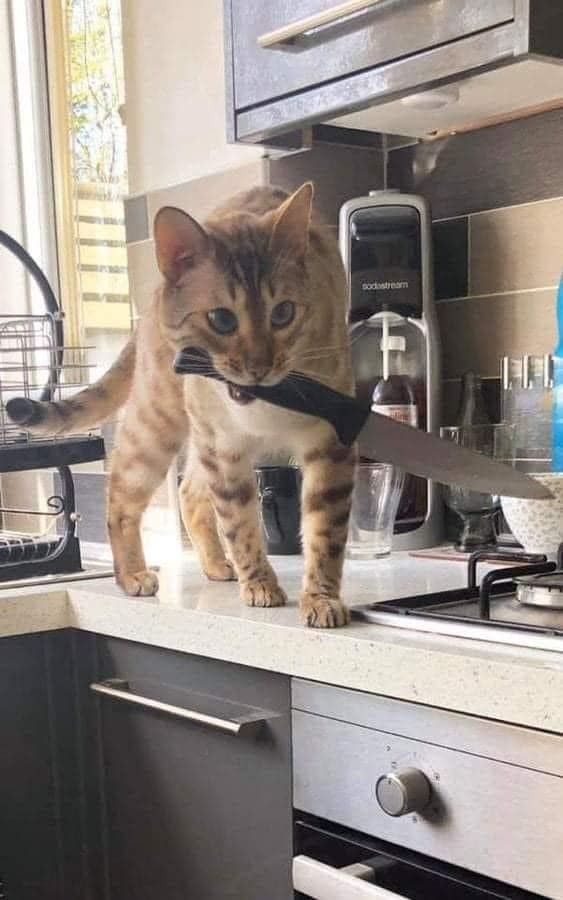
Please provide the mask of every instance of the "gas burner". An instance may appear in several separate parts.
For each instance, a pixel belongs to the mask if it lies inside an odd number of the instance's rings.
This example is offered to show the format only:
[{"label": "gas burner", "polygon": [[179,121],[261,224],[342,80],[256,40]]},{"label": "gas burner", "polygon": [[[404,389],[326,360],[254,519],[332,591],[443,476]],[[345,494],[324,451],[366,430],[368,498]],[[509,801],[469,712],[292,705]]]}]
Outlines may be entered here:
[{"label": "gas burner", "polygon": [[545,607],[553,609],[563,609],[563,572],[555,571],[550,573],[532,575],[515,578],[516,586],[516,600],[523,605]]},{"label": "gas burner", "polygon": [[[383,601],[352,608],[353,616],[373,623],[466,638],[471,638],[514,645],[539,648],[563,653],[563,545],[560,545],[557,562],[548,561],[546,556],[516,551],[478,551],[471,555],[468,567],[467,587]],[[479,580],[477,576],[478,563],[500,561],[506,564],[487,570]]]}]

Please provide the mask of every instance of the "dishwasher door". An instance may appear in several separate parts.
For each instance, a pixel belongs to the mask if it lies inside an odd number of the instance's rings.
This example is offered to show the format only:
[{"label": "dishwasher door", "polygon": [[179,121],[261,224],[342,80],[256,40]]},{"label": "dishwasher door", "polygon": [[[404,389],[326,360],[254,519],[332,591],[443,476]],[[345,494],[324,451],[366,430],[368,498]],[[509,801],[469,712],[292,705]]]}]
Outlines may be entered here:
[{"label": "dishwasher door", "polygon": [[480,876],[465,870],[356,832],[308,815],[297,813],[295,823],[295,855],[293,861],[293,884],[296,900],[483,900],[490,897],[499,900],[540,900],[541,895],[528,892]]}]

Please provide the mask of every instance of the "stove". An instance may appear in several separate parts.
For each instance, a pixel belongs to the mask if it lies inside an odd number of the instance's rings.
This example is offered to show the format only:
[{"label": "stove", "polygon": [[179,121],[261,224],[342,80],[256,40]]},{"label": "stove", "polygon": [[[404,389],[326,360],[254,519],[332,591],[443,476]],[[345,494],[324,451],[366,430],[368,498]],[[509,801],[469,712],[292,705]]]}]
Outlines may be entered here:
[{"label": "stove", "polygon": [[[468,559],[467,587],[430,594],[418,595],[355,607],[351,610],[354,618],[388,626],[435,633],[563,652],[563,543],[559,549],[557,563],[548,561],[546,556],[515,551],[476,551]],[[477,575],[478,564],[489,561],[500,561],[508,564],[486,572],[479,582]]]}]

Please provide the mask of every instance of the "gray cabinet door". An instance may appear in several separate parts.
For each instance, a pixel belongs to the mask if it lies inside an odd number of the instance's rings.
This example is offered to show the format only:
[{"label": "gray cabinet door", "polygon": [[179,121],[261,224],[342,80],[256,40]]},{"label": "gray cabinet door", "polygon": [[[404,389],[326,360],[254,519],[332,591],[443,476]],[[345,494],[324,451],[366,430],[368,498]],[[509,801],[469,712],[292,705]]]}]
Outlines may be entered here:
[{"label": "gray cabinet door", "polygon": [[103,835],[99,850],[105,874],[104,900],[244,900],[288,900],[292,895],[290,884],[291,840],[291,806],[289,680],[282,676],[123,641],[84,635],[84,659],[91,655],[98,679],[127,679],[129,690],[138,696],[188,710],[193,708],[220,719],[238,715],[241,706],[265,709],[273,717],[253,735],[234,735],[186,720],[173,713],[89,693],[89,709],[95,720],[96,739],[90,731],[88,772],[96,778],[102,799],[98,832]]},{"label": "gray cabinet door", "polygon": [[89,900],[80,814],[78,756],[75,739],[75,707],[73,701],[72,653],[68,631],[4,638],[0,639],[0,788],[1,794],[0,829],[0,877],[7,900]]},{"label": "gray cabinet door", "polygon": [[342,18],[330,25],[307,32],[290,43],[264,49],[258,45],[258,38],[291,23],[343,4],[338,0],[225,0],[232,30],[232,57],[235,109],[239,111],[374,67],[413,55],[489,29],[514,18],[514,0],[406,0],[382,0],[364,11]]}]

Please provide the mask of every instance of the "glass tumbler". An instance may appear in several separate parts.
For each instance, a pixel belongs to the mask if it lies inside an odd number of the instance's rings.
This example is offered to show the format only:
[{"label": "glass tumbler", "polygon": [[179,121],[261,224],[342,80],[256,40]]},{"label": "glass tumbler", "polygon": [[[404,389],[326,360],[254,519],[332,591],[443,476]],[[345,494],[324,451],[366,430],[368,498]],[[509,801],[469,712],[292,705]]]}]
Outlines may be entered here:
[{"label": "glass tumbler", "polygon": [[[457,514],[462,524],[461,534],[455,546],[459,551],[470,552],[495,546],[497,542],[496,525],[500,509],[500,496],[493,494],[486,494],[451,485],[444,487],[444,500],[447,506]],[[505,424],[479,424],[475,425],[444,427],[439,431],[442,439],[453,441],[462,447],[493,458],[506,464],[511,464],[513,453],[513,427]]]},{"label": "glass tumbler", "polygon": [[404,481],[404,474],[393,465],[385,463],[366,463],[358,465],[356,470],[346,554],[349,559],[372,559],[387,556],[391,550],[393,530]]}]

